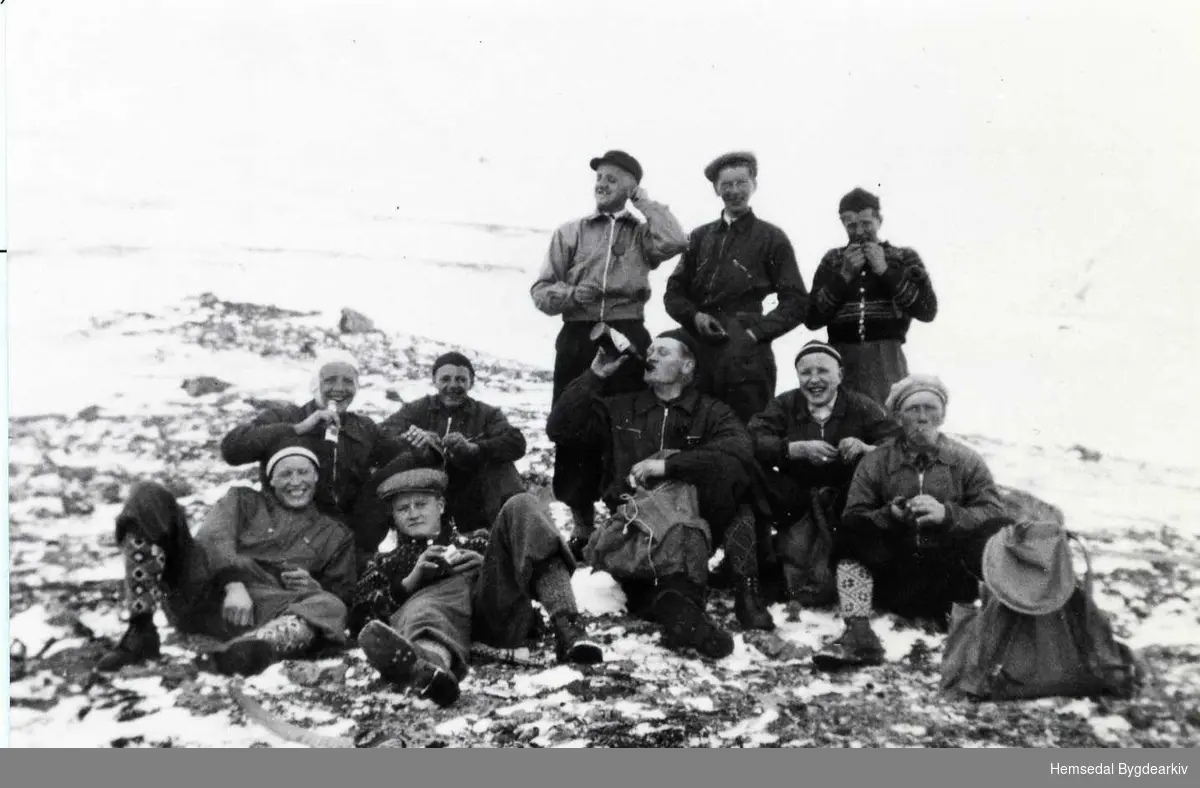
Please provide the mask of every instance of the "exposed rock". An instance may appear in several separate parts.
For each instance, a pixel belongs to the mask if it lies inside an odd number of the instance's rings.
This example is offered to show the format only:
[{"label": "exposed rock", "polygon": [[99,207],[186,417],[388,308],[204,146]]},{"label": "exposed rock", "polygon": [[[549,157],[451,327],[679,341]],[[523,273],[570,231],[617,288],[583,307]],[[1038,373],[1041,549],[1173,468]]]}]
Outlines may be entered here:
[{"label": "exposed rock", "polygon": [[345,334],[357,334],[368,333],[376,331],[376,327],[372,320],[365,315],[350,308],[343,308],[339,325],[339,330]]},{"label": "exposed rock", "polygon": [[201,376],[184,380],[181,386],[190,396],[195,397],[204,396],[209,394],[220,393],[230,388],[233,384],[211,376]]},{"label": "exposed rock", "polygon": [[79,411],[76,415],[77,419],[85,421],[94,421],[99,415],[101,410],[98,405],[91,405]]},{"label": "exposed rock", "polygon": [[385,393],[385,398],[390,401],[397,402],[403,404],[404,401],[398,391],[393,388],[388,388]]}]

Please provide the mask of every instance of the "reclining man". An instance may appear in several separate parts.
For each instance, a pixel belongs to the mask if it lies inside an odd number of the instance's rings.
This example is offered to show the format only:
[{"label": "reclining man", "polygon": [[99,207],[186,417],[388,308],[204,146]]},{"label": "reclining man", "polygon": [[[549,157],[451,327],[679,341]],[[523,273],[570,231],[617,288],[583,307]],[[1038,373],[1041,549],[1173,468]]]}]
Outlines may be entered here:
[{"label": "reclining man", "polygon": [[442,514],[447,505],[447,475],[436,468],[412,467],[395,473],[380,486],[379,495],[389,503],[397,536],[397,549],[374,557],[358,582],[349,623],[370,663],[390,682],[409,687],[443,707],[453,704],[459,696],[459,681],[466,675],[472,638],[506,650],[524,644],[538,615],[531,603],[536,598],[552,617],[558,660],[592,665],[603,660],[601,647],[586,637],[571,585],[575,563],[544,506],[530,493],[515,494],[503,505],[491,530],[464,535],[443,526]]},{"label": "reclining man", "polygon": [[[380,424],[382,434],[408,445],[414,454],[425,457],[427,464],[443,464],[448,477],[445,517],[462,533],[490,529],[506,500],[526,490],[514,463],[526,454],[526,441],[520,430],[510,424],[501,410],[469,396],[475,382],[475,367],[463,354],[451,351],[434,360],[432,376],[436,392],[409,403]],[[413,462],[407,451],[375,473],[367,484],[354,520],[373,554],[388,533],[391,521],[391,507],[375,493],[382,483]]]},{"label": "reclining man", "polygon": [[263,463],[264,490],[233,486],[211,509],[193,541],[184,512],[170,492],[157,483],[136,484],[116,522],[116,536],[125,556],[129,628],[115,649],[102,656],[96,668],[107,672],[159,656],[160,639],[152,617],[161,596],[169,620],[180,631],[230,639],[210,655],[216,669],[221,673],[249,675],[260,672],[277,659],[301,657],[322,641],[344,644],[347,607],[355,586],[354,540],[338,521],[319,512],[314,502],[319,470],[316,454],[288,440]]},{"label": "reclining man", "polygon": [[969,603],[977,599],[985,542],[1011,520],[1006,514],[991,474],[980,454],[941,433],[949,391],[937,377],[911,374],[892,387],[885,405],[901,424],[901,435],[866,455],[855,471],[843,517],[835,535],[839,608],[847,628],[843,635],[827,644],[813,659],[818,668],[881,664],[883,657],[882,645],[868,624],[873,604],[905,618],[926,618],[944,632],[953,602]]},{"label": "reclining man", "polygon": [[797,577],[788,559],[800,558],[800,565],[808,566],[818,555],[792,556],[792,547],[811,552],[816,546],[808,534],[799,534],[801,518],[808,517],[816,524],[823,516],[831,529],[835,529],[845,504],[851,480],[860,460],[880,443],[898,433],[898,424],[867,395],[844,388],[841,354],[827,344],[815,339],[804,345],[794,360],[799,387],[777,396],[763,412],[752,418],[748,427],[755,444],[756,457],[762,470],[775,524],[780,528],[780,551],[790,599],[816,605],[828,603],[832,584],[824,582],[833,566],[824,565],[812,573],[820,577],[819,590],[814,588],[813,577]]},{"label": "reclining man", "polygon": [[[649,347],[643,378],[648,387],[639,392],[600,397],[605,382],[629,357],[623,354],[614,359],[598,350],[590,370],[573,380],[551,410],[546,431],[552,441],[575,441],[606,458],[604,500],[611,513],[617,511],[622,494],[630,490],[629,479],[643,488],[661,479],[677,479],[697,487],[700,515],[710,526],[714,545],[724,537],[724,546],[737,582],[736,613],[743,628],[772,629],[774,625],[760,598],[753,510],[742,502],[749,489],[753,452],[749,435],[730,407],[698,391],[691,385],[696,371],[695,340],[684,331],[677,329],[660,334]],[[708,657],[719,658],[732,653],[732,637],[709,619],[705,611],[708,544],[699,549],[685,540],[684,549],[698,553],[688,571],[661,578],[655,586],[622,580],[631,611],[656,621],[665,628],[665,644],[672,648],[694,647]],[[689,530],[688,539],[703,544],[703,536]],[[662,454],[676,451],[664,460]]]}]

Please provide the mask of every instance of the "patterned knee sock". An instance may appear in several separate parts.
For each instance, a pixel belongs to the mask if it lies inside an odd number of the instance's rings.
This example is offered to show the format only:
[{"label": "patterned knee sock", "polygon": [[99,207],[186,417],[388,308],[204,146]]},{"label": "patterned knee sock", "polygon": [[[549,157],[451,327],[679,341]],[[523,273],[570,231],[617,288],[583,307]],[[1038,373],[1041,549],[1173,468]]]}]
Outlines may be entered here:
[{"label": "patterned knee sock", "polygon": [[125,565],[125,583],[127,603],[131,621],[144,622],[151,620],[157,606],[158,598],[161,594],[160,584],[165,562],[165,554],[159,546],[140,536],[130,533],[124,537],[122,546]]},{"label": "patterned knee sock", "polygon": [[733,576],[741,578],[758,578],[757,542],[755,517],[751,507],[742,505],[727,528],[724,540],[725,550]]},{"label": "patterned knee sock", "polygon": [[534,590],[537,598],[543,605],[551,617],[561,614],[573,614],[578,612],[571,582],[571,575],[565,563],[559,558],[553,558],[541,564],[534,576]]},{"label": "patterned knee sock", "polygon": [[856,561],[842,561],[837,564],[836,581],[841,617],[845,620],[852,618],[869,618],[872,612],[873,580],[868,571]]},{"label": "patterned knee sock", "polygon": [[271,620],[251,633],[249,637],[260,639],[270,643],[276,654],[281,657],[295,656],[304,653],[315,640],[316,633],[307,622],[295,615],[285,615]]},{"label": "patterned knee sock", "polygon": [[424,652],[431,662],[446,670],[450,669],[452,658],[450,651],[442,643],[427,639],[416,639],[413,644],[415,647]]}]

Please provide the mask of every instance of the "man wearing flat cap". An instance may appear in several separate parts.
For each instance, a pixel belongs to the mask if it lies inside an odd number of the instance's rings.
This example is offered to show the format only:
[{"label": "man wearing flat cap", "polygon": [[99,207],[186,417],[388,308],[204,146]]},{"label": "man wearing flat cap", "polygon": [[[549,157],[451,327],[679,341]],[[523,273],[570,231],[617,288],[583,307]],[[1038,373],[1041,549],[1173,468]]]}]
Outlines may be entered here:
[{"label": "man wearing flat cap", "polygon": [[[475,368],[463,353],[452,351],[443,354],[434,361],[431,373],[435,392],[406,404],[379,425],[383,434],[409,446],[413,452],[443,461],[449,480],[446,515],[462,533],[489,528],[507,499],[526,490],[514,463],[526,454],[527,443],[521,432],[509,422],[500,409],[469,396],[475,382]],[[376,496],[368,494],[370,513],[355,517],[361,530],[370,526],[374,549],[387,533],[388,509]],[[376,473],[366,487],[369,494],[396,472],[389,463]],[[397,462],[407,463],[412,460],[402,456]]]},{"label": "man wearing flat cap", "polygon": [[846,246],[829,250],[821,260],[814,275],[812,300],[804,323],[812,331],[826,326],[829,343],[842,353],[846,387],[864,393],[882,405],[891,386],[909,374],[903,347],[912,319],[930,323],[937,315],[937,300],[929,276],[918,254],[912,249],[894,246],[877,238],[882,221],[879,197],[858,187],[841,198],[837,211],[849,239]]},{"label": "man wearing flat cap", "polygon": [[528,492],[507,499],[490,530],[467,534],[445,527],[441,514],[445,508],[448,478],[440,469],[421,466],[399,469],[380,486],[379,495],[388,503],[397,539],[396,549],[375,556],[359,579],[348,623],[370,663],[393,684],[410,687],[443,707],[453,704],[459,695],[458,683],[467,673],[472,640],[479,640],[499,648],[516,648],[524,644],[538,615],[531,603],[536,599],[549,613],[556,638],[556,651],[559,661],[589,664],[603,661],[602,649],[586,635],[570,582],[575,564],[546,507]]},{"label": "man wearing flat cap", "polygon": [[905,618],[924,619],[945,632],[952,603],[969,603],[977,598],[983,551],[989,538],[1009,521],[991,473],[980,454],[940,432],[949,396],[945,385],[935,376],[913,374],[893,385],[884,406],[900,422],[901,434],[864,456],[854,473],[843,516],[835,534],[836,579],[840,611],[847,627],[843,635],[827,644],[813,659],[819,668],[881,664],[883,648],[868,622],[874,605]]},{"label": "man wearing flat cap", "polygon": [[[776,366],[771,343],[803,322],[807,303],[807,292],[789,239],[780,228],[756,217],[749,203],[757,187],[758,160],[751,152],[735,152],[722,155],[708,165],[703,172],[724,204],[721,217],[692,231],[687,248],[668,281],[664,302],[668,314],[699,341],[700,369],[696,384],[700,390],[728,404],[743,423],[765,408],[775,394]],[[778,305],[764,316],[763,300],[772,293],[778,297]]]},{"label": "man wearing flat cap", "polygon": [[[789,598],[816,606],[825,603],[833,585],[828,581],[833,569],[824,552],[820,568],[814,565],[812,529],[822,516],[829,527],[836,528],[855,470],[862,458],[899,431],[898,424],[873,399],[843,387],[840,353],[826,343],[814,339],[804,345],[793,360],[799,387],[775,397],[763,412],[753,417],[748,427],[755,444],[756,457],[763,471],[774,523],[779,529],[779,549]],[[770,530],[760,529],[760,539]],[[810,554],[796,555],[798,549]]]},{"label": "man wearing flat cap", "polygon": [[[643,354],[651,341],[644,325],[644,306],[650,297],[649,272],[684,249],[688,241],[681,225],[666,205],[652,201],[641,186],[643,167],[632,155],[620,150],[611,150],[589,162],[595,174],[594,194],[596,210],[583,217],[563,224],[554,232],[542,267],[530,291],[537,309],[564,321],[556,341],[552,403],[556,402],[569,383],[588,369],[596,349],[591,336],[601,322],[624,335]],[[556,444],[553,487],[557,499],[571,506],[576,522],[576,536],[585,541],[591,530],[594,505],[599,496],[599,460],[569,443]],[[607,384],[610,394],[639,388],[640,376],[624,369]],[[646,218],[641,222],[628,209],[629,203]]]},{"label": "man wearing flat cap", "polygon": [[[628,356],[613,358],[600,349],[589,369],[572,382],[553,408],[547,422],[547,436],[556,441],[569,440],[606,459],[603,499],[610,511],[616,513],[624,497],[663,481],[676,480],[696,486],[700,516],[709,525],[712,545],[723,543],[737,579],[736,614],[744,629],[771,629],[774,625],[759,596],[755,525],[752,510],[742,503],[748,493],[753,456],[749,434],[728,406],[696,390],[692,383],[697,368],[695,338],[677,329],[662,333],[651,343],[643,369],[644,386],[642,391],[605,396],[604,383],[623,365],[632,366]],[[680,551],[695,558],[686,571],[662,576],[650,585],[621,580],[632,611],[662,624],[665,642],[669,648],[694,648],[713,659],[725,656],[733,649],[730,635],[709,619],[705,611],[709,543],[685,541]],[[685,539],[698,539],[691,530]]]}]

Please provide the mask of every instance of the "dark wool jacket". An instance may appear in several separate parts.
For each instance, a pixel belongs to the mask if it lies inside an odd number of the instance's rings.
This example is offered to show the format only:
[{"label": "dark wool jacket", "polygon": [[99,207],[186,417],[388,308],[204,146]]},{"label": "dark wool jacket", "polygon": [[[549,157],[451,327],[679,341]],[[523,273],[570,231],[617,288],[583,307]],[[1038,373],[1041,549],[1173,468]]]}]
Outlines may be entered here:
[{"label": "dark wool jacket", "polygon": [[[694,331],[694,317],[698,310],[719,318],[724,315],[748,315],[741,324],[753,333],[759,342],[769,342],[792,330],[804,320],[807,304],[807,293],[790,241],[781,229],[756,217],[752,211],[729,226],[723,218],[695,229],[691,234],[688,247],[668,281],[664,301],[667,313],[688,331]],[[767,315],[762,315],[762,300],[772,293],[778,294],[778,306]]]},{"label": "dark wool jacket", "polygon": [[828,326],[828,342],[850,344],[883,340],[904,341],[913,318],[928,323],[936,317],[938,304],[927,270],[914,250],[881,242],[888,270],[882,275],[877,275],[866,266],[849,282],[841,275],[845,247],[829,250],[821,260],[814,275],[812,296],[805,321],[807,328],[814,330]]},{"label": "dark wool jacket", "polygon": [[444,436],[449,432],[458,432],[479,446],[481,452],[474,460],[475,464],[514,462],[525,455],[527,447],[523,434],[509,423],[500,409],[468,397],[462,406],[453,410],[446,408],[437,395],[429,395],[403,405],[396,413],[381,422],[380,429],[389,437],[399,440],[410,425]]},{"label": "dark wool jacket", "polygon": [[606,456],[604,501],[615,512],[627,477],[634,464],[664,450],[679,450],[666,460],[666,477],[696,484],[702,484],[716,454],[733,457],[749,469],[753,462],[753,447],[749,434],[728,406],[689,387],[678,399],[664,404],[650,389],[604,398],[599,397],[605,381],[590,370],[572,382],[554,405],[547,421],[546,435],[554,442],[574,442],[589,446]]},{"label": "dark wool jacket", "polygon": [[421,554],[433,543],[453,544],[460,549],[472,550],[483,556],[488,544],[488,532],[483,530],[464,535],[454,532],[435,539],[416,539],[397,533],[398,542],[395,550],[374,556],[361,574],[356,585],[348,619],[351,636],[356,637],[361,629],[372,620],[387,621],[402,606],[409,596],[402,584],[405,577],[414,569]]},{"label": "dark wool jacket", "polygon": [[292,427],[320,409],[313,400],[302,406],[281,403],[265,409],[250,422],[236,427],[225,436],[221,443],[221,457],[232,466],[256,462],[262,463],[261,479],[264,489],[269,489],[269,481],[265,476],[265,463],[283,440],[295,440],[316,454],[320,463],[319,476],[315,502],[321,512],[347,523],[363,487],[370,477],[372,469],[381,467],[405,449],[406,444],[387,437],[370,418],[351,412],[342,415],[342,427],[336,447],[336,463],[334,444],[325,440],[323,429],[297,437]]},{"label": "dark wool jacket", "polygon": [[813,419],[806,400],[799,389],[788,391],[775,398],[766,410],[752,418],[747,428],[754,440],[756,458],[763,467],[775,467],[787,474],[804,489],[830,486],[844,491],[848,488],[857,463],[848,464],[841,461],[819,464],[788,457],[788,444],[793,441],[823,440],[835,447],[845,438],[855,437],[872,447],[899,433],[899,425],[887,415],[881,406],[866,396],[840,387],[830,418],[823,426]]}]

